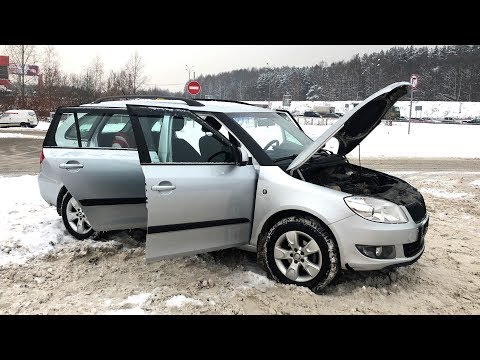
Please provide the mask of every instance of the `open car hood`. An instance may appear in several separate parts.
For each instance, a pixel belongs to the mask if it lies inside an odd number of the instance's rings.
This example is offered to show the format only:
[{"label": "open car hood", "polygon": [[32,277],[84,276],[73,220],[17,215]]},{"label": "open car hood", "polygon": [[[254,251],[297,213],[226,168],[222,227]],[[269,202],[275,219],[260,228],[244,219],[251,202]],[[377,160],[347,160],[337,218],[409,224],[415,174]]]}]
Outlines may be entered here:
[{"label": "open car hood", "polygon": [[396,82],[380,90],[369,97],[348,112],[328,128],[321,136],[302,151],[292,162],[287,169],[287,171],[298,169],[307,161],[333,137],[339,141],[338,155],[346,155],[351,151],[369,134],[375,129],[389,109],[393,106],[398,99],[406,94],[411,84],[408,82]]}]

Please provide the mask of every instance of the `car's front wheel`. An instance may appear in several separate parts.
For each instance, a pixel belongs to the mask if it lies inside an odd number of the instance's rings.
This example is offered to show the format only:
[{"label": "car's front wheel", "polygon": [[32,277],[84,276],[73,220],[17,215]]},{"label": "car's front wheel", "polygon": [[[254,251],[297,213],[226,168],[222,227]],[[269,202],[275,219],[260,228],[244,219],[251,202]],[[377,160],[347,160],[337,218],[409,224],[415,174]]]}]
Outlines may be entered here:
[{"label": "car's front wheel", "polygon": [[332,236],[320,222],[312,217],[292,216],[283,219],[274,224],[260,240],[258,252],[259,262],[265,266],[267,271],[272,278],[282,283],[308,287],[317,293],[333,280],[339,269],[339,258],[337,246]]},{"label": "car's front wheel", "polygon": [[61,209],[61,213],[64,225],[69,233],[77,239],[82,240],[86,239],[92,235],[94,231],[91,225],[85,215],[83,211],[77,202],[72,196],[71,194],[67,192],[64,197],[62,201]]}]

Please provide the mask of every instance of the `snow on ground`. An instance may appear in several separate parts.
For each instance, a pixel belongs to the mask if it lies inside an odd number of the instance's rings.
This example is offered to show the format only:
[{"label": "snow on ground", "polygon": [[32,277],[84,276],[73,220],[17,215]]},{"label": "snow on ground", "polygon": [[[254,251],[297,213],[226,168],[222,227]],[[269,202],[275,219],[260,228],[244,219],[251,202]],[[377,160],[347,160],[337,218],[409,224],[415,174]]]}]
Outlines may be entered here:
[{"label": "snow on ground", "polygon": [[50,122],[43,121],[39,121],[37,126],[34,128],[31,129],[34,130],[40,130],[44,131],[48,130],[49,126],[50,126]]},{"label": "snow on ground", "polygon": [[109,307],[116,307],[116,309],[108,310],[104,313],[107,315],[141,315],[146,314],[142,307],[152,295],[151,293],[139,293],[141,294],[133,295],[129,296],[127,299],[122,301],[116,305],[113,305],[113,300],[109,299],[103,303]]},{"label": "snow on ground", "polygon": [[[361,142],[361,157],[368,157],[447,157],[480,158],[480,126],[476,126],[449,124],[411,123],[410,135],[408,132],[408,123],[394,123],[391,127],[382,123]],[[302,125],[302,127],[307,134],[314,139],[321,135],[328,127],[324,125]],[[358,157],[358,147],[350,152],[350,156]]]},{"label": "snow on ground", "polygon": [[[47,253],[55,248],[62,247],[78,247],[79,243],[65,230],[61,217],[56,213],[56,208],[46,203],[40,195],[36,175],[25,175],[17,177],[0,177],[0,197],[1,201],[0,212],[0,266],[11,263],[22,264],[32,258]],[[95,247],[105,247],[112,246],[112,242],[97,242],[93,240],[87,240],[82,243]],[[125,234],[119,234],[113,242],[120,242],[128,246],[130,238]]]},{"label": "snow on ground", "polygon": [[[447,116],[457,119],[480,117],[480,102],[467,102],[445,101],[415,101],[415,98],[412,104],[412,117],[424,118],[427,117],[435,119],[442,119]],[[303,114],[305,111],[312,110],[314,106],[331,106],[335,107],[336,112],[344,113],[353,107],[353,103],[359,103],[362,101],[292,101],[289,110],[293,113]],[[408,119],[410,108],[410,101],[398,101],[394,106],[400,107],[400,115]],[[270,108],[275,109],[282,108],[282,101],[272,101]],[[268,104],[264,101],[247,101],[253,104]],[[422,111],[415,111],[415,106],[422,106]],[[348,105],[348,110],[345,106]]]},{"label": "snow on ground", "polygon": [[187,297],[183,295],[175,295],[166,301],[165,303],[167,307],[173,307],[180,308],[188,304],[195,306],[202,306],[203,302],[199,301],[199,300]]},{"label": "snow on ground", "polygon": [[133,295],[129,296],[127,299],[121,302],[121,305],[126,304],[141,305],[146,302],[151,295],[150,293],[139,293],[141,294]]},{"label": "snow on ground", "polygon": [[32,128],[24,128],[17,126],[19,127],[10,127],[0,128],[0,131],[8,131],[9,129],[20,130],[23,132],[36,131],[44,131],[48,130],[49,126],[50,126],[50,122],[43,121],[39,121],[36,127]]},{"label": "snow on ground", "polygon": [[18,133],[12,133],[0,132],[0,138],[21,138],[40,139],[44,139],[44,136],[27,135]]},{"label": "snow on ground", "polygon": [[75,241],[65,230],[54,208],[44,203],[38,193],[36,176],[0,177],[0,301],[0,314],[284,314],[480,314],[479,295],[480,248],[477,240],[480,214],[478,199],[480,189],[470,184],[479,182],[478,172],[412,172],[404,171],[402,177],[419,189],[434,188],[443,193],[465,193],[469,195],[453,200],[424,191],[425,201],[431,217],[425,252],[421,259],[413,265],[387,272],[344,273],[319,296],[304,287],[280,284],[268,279],[264,271],[257,265],[254,254],[233,249],[145,264],[144,245],[139,243],[131,247],[126,246],[125,232],[114,232],[105,240]]},{"label": "snow on ground", "polygon": [[471,182],[470,181],[470,185],[474,186],[475,187],[480,187],[480,178],[479,180],[475,180]]},{"label": "snow on ground", "polygon": [[55,244],[72,241],[72,237],[66,237],[60,218],[57,213],[55,208],[50,206],[41,198],[37,182],[37,176],[26,175],[18,177],[0,177],[0,198],[2,202],[0,209],[0,265],[11,262],[23,264],[29,257],[48,252]]},{"label": "snow on ground", "polygon": [[443,189],[431,188],[422,188],[421,187],[420,192],[430,194],[436,197],[444,198],[449,199],[456,199],[465,197],[469,195],[468,193],[462,192],[456,192],[448,191]]}]

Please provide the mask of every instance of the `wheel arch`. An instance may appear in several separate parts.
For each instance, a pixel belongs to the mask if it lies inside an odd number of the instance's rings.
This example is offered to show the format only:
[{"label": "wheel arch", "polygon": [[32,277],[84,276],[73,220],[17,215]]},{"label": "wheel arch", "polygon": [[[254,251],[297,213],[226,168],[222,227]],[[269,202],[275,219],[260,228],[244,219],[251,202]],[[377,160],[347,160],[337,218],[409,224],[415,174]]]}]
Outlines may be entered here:
[{"label": "wheel arch", "polygon": [[61,216],[61,209],[62,201],[65,195],[68,191],[66,187],[63,185],[60,190],[57,196],[56,207],[58,215]]},{"label": "wheel arch", "polygon": [[[277,212],[271,215],[263,224],[257,240],[256,247],[258,252],[262,242],[260,239],[264,237],[268,231],[274,224],[282,219],[293,216],[305,217],[309,217],[313,218],[321,224],[333,239],[338,249],[339,249],[338,242],[334,234],[328,225],[321,219],[317,216],[311,213],[304,210],[294,209],[286,209]],[[340,251],[338,251],[339,257],[340,259]]]}]

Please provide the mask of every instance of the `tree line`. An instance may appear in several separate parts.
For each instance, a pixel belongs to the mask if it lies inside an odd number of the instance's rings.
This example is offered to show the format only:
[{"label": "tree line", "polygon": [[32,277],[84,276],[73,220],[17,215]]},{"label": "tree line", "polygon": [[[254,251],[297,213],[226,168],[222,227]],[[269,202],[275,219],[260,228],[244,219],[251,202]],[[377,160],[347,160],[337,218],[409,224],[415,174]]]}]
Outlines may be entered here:
[{"label": "tree line", "polygon": [[80,74],[70,74],[63,71],[61,67],[61,62],[54,46],[48,46],[41,50],[36,46],[32,45],[10,45],[6,47],[6,54],[10,56],[10,62],[18,65],[22,68],[26,65],[31,63],[34,56],[40,59],[41,66],[42,80],[33,82],[33,78],[22,75],[11,75],[14,79],[12,92],[0,92],[0,112],[14,108],[32,109],[40,116],[48,116],[50,112],[61,106],[76,105],[88,103],[101,97],[126,94],[156,94],[166,96],[182,96],[181,92],[173,93],[168,90],[155,88],[145,89],[145,85],[148,80],[141,55],[137,52],[132,53],[125,65],[119,69],[107,71],[100,56],[93,58],[90,63],[86,65]]},{"label": "tree line", "polygon": [[284,94],[292,94],[292,100],[301,101],[309,100],[334,101],[362,100],[381,88],[398,81],[409,81],[411,74],[419,74],[419,87],[415,94],[416,100],[445,101],[480,101],[480,46],[456,45],[457,46],[423,47],[394,47],[386,51],[354,56],[349,61],[340,61],[329,64],[321,62],[313,66],[299,67],[252,68],[226,72],[215,75],[200,76],[197,80],[201,83],[203,94],[216,98],[225,98],[237,100],[281,100]]},{"label": "tree line", "polygon": [[[461,101],[480,101],[480,45],[455,45],[431,47],[394,47],[385,51],[353,56],[350,60],[327,63],[321,62],[313,66],[295,67],[290,66],[241,69],[217,74],[202,75],[197,78],[203,88],[199,97],[238,100],[281,100],[284,94],[290,94],[295,101],[313,100],[327,101],[346,100],[362,100],[383,87],[396,81],[408,81],[412,73],[419,74],[419,87],[415,94],[416,100]],[[0,92],[0,111],[10,108],[17,107],[33,109],[41,116],[45,116],[59,106],[87,103],[104,96],[128,94],[153,94],[163,96],[187,96],[186,88],[180,93],[154,87],[146,87],[148,79],[141,54],[133,52],[123,68],[107,71],[100,57],[95,57],[80,74],[68,74],[62,70],[60,60],[54,47],[48,46],[37,55],[42,64],[43,82],[39,85],[30,85],[26,77],[19,75],[12,93]],[[31,45],[11,45],[6,47],[7,54],[19,65],[28,64],[38,49]]]}]

